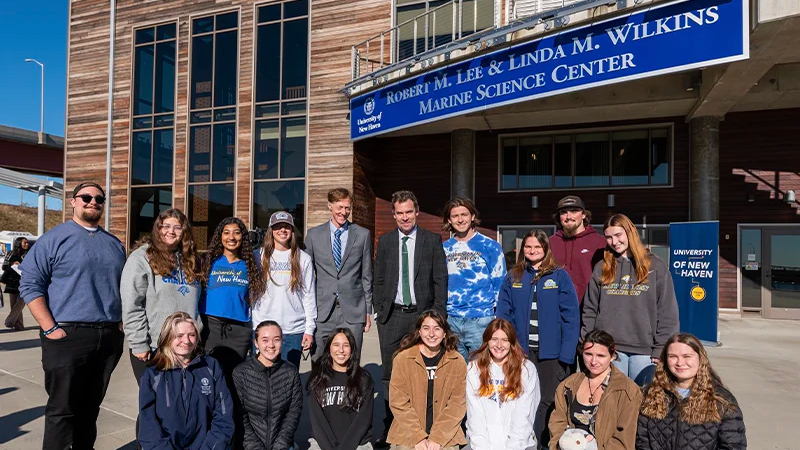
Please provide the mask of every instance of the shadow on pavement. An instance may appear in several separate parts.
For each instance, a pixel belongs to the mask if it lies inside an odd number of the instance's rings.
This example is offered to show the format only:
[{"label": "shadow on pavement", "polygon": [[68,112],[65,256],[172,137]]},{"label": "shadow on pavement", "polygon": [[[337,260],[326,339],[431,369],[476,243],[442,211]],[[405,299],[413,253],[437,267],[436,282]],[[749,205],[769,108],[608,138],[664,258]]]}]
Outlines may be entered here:
[{"label": "shadow on pavement", "polygon": [[13,392],[19,389],[18,387],[7,387],[9,388],[4,388],[0,389],[0,395],[3,395],[7,393]]},{"label": "shadow on pavement", "polygon": [[134,440],[122,446],[117,448],[117,450],[136,450],[136,441]]},{"label": "shadow on pavement", "polygon": [[26,434],[30,432],[19,429],[24,425],[44,415],[45,409],[44,405],[11,413],[0,418],[0,444],[3,444]]},{"label": "shadow on pavement", "polygon": [[40,338],[35,338],[37,339],[32,339],[0,343],[0,351],[7,351],[20,350],[40,347],[41,343]]}]

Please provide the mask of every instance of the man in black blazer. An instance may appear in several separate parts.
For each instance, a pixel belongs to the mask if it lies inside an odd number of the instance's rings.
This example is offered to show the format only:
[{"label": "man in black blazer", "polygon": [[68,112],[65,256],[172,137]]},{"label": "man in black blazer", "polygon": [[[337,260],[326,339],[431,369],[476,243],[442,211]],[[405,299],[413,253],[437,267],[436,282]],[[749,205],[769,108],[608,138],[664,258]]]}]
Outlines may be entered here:
[{"label": "man in black blazer", "polygon": [[404,335],[413,329],[417,319],[424,310],[434,309],[446,316],[448,273],[441,235],[416,227],[419,206],[416,198],[411,191],[397,191],[392,196],[392,209],[397,228],[381,236],[378,241],[373,276],[373,305],[376,313],[383,369],[384,396],[386,413],[384,433],[376,444],[380,446],[385,443],[385,438],[393,419],[388,400],[388,394],[392,368],[392,357]]}]

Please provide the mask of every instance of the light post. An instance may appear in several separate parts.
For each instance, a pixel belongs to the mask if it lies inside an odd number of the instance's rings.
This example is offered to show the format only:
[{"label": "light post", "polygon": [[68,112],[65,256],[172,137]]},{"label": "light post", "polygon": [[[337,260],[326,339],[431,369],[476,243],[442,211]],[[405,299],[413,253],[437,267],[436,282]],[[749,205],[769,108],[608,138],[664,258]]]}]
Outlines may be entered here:
[{"label": "light post", "polygon": [[44,144],[44,65],[35,59],[27,58],[29,59],[25,59],[25,62],[31,62],[35,63],[39,65],[41,69],[41,96],[40,119],[40,124],[39,139],[39,144]]}]

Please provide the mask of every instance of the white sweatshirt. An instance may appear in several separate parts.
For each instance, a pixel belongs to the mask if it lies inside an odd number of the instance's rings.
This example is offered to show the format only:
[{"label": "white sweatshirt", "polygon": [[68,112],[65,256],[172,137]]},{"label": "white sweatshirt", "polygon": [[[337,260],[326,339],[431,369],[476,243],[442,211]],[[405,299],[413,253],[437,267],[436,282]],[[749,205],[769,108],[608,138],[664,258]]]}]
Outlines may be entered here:
[{"label": "white sweatshirt", "polygon": [[474,361],[469,364],[467,378],[467,435],[472,450],[524,450],[530,447],[536,447],[536,440],[533,429],[535,415],[540,399],[540,390],[537,372],[532,362],[526,359],[522,371],[521,379],[523,387],[523,392],[520,397],[508,400],[500,404],[498,391],[504,385],[505,376],[501,367],[491,362],[490,373],[496,391],[491,397],[479,397],[480,375],[477,365]]},{"label": "white sweatshirt", "polygon": [[[284,334],[306,334],[313,335],[316,327],[315,323],[317,312],[315,293],[315,285],[312,258],[304,252],[299,250],[302,288],[291,292],[289,285],[291,277],[290,250],[282,251],[274,250],[271,257],[270,266],[273,282],[268,279],[265,294],[252,306],[252,325],[254,329],[264,320],[274,320],[281,326]],[[257,257],[261,258],[260,250]]]}]

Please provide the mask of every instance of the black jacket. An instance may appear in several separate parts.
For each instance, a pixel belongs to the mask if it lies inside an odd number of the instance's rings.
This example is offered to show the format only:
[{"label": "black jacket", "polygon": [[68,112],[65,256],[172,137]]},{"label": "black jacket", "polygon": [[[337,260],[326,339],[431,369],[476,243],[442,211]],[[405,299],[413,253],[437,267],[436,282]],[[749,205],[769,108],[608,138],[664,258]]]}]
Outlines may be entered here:
[{"label": "black jacket", "polygon": [[239,404],[242,406],[245,450],[258,449],[285,450],[293,446],[294,437],[301,416],[303,397],[300,379],[297,368],[292,364],[282,360],[277,361],[272,367],[265,367],[255,356],[235,367],[233,374],[233,379]]},{"label": "black jacket", "polygon": [[[408,262],[414,266],[412,287],[419,312],[434,308],[446,317],[446,307],[448,296],[448,273],[445,255],[440,235],[417,227],[413,261]],[[395,228],[378,239],[373,275],[373,305],[379,323],[386,323],[391,314],[399,283],[400,240],[399,231]]]},{"label": "black jacket", "polygon": [[745,450],[747,446],[744,423],[742,413],[734,396],[724,387],[720,386],[716,388],[719,394],[733,405],[721,411],[722,419],[720,423],[712,422],[700,424],[689,424],[681,420],[679,416],[679,406],[680,400],[672,393],[670,409],[665,419],[655,419],[639,414],[636,444],[636,450]]}]

